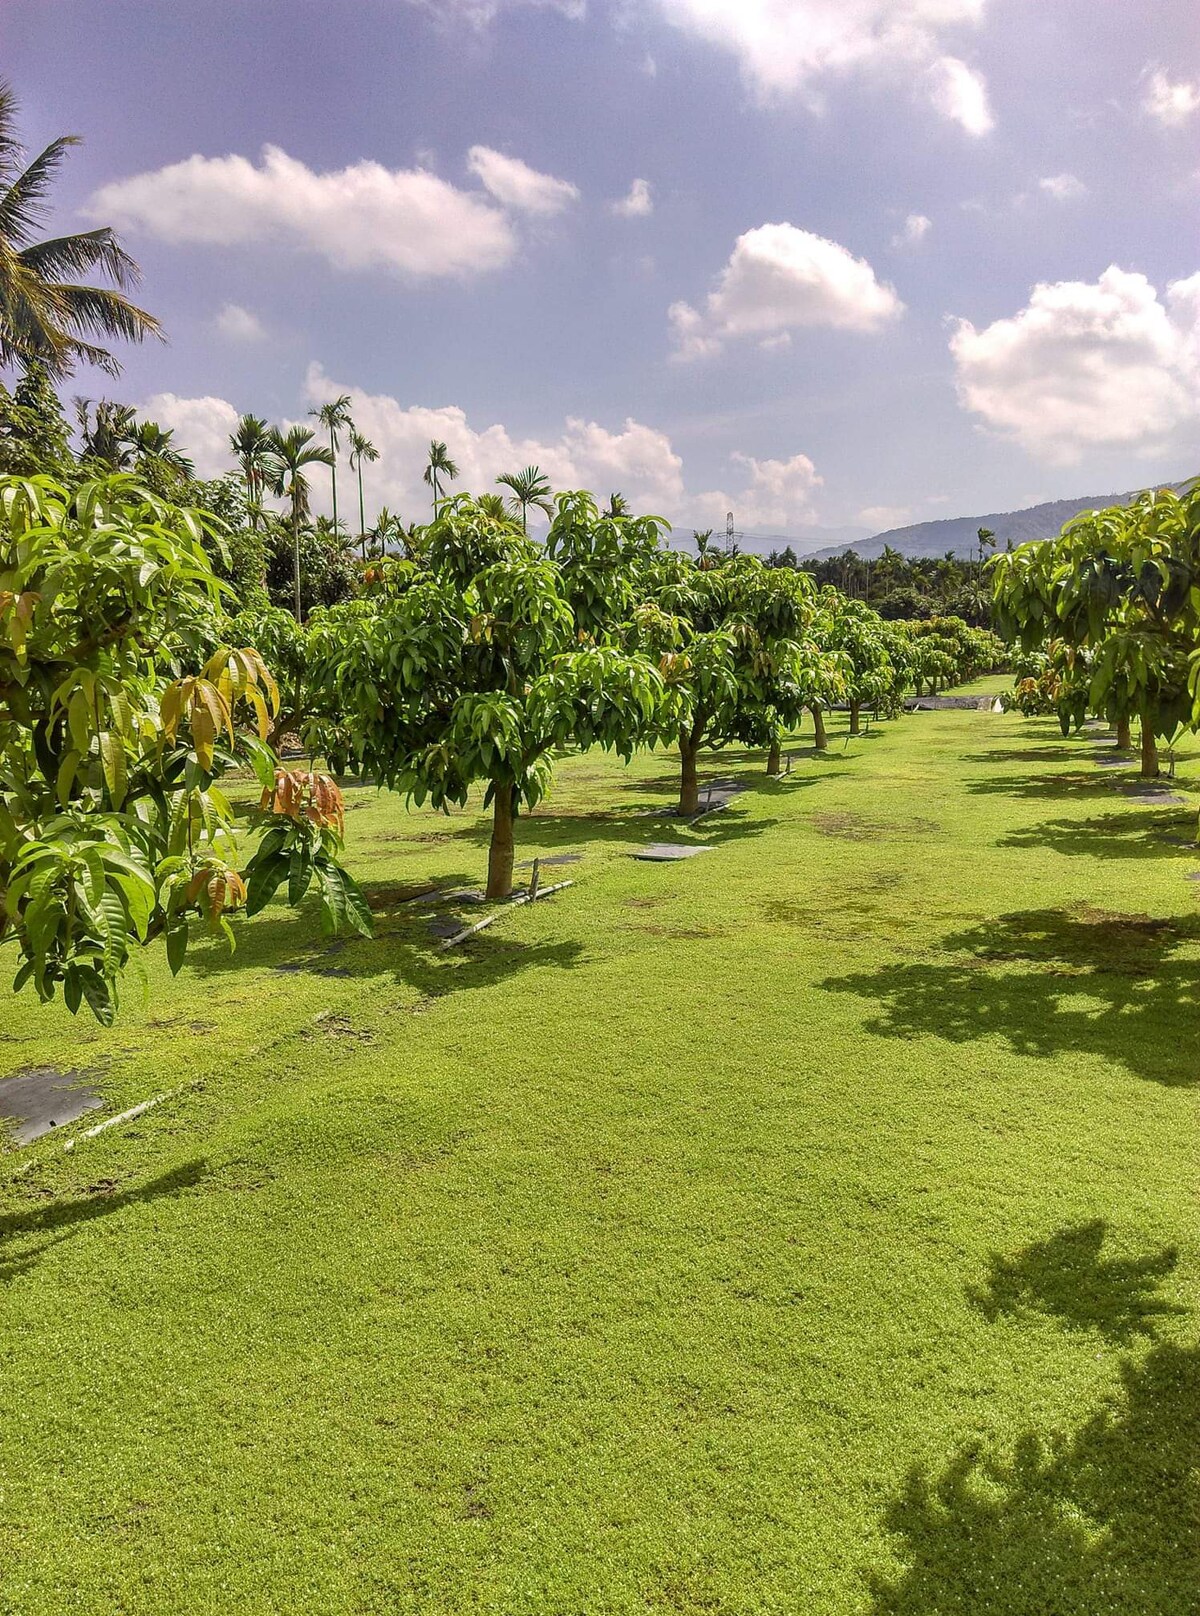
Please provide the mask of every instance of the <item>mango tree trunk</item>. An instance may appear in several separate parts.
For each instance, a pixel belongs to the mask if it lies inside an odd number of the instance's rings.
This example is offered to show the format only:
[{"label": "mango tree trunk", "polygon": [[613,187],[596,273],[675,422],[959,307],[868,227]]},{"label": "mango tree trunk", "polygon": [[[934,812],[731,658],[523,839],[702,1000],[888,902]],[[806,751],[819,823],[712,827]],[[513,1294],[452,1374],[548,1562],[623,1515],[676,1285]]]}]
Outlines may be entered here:
[{"label": "mango tree trunk", "polygon": [[814,747],[819,751],[827,749],[828,739],[822,710],[819,706],[815,706],[810,709],[814,720]]},{"label": "mango tree trunk", "polygon": [[1129,717],[1123,717],[1118,720],[1116,728],[1116,744],[1119,749],[1132,750],[1131,725]]},{"label": "mango tree trunk", "polygon": [[853,700],[849,705],[849,735],[856,736],[860,734],[860,722],[861,704]]},{"label": "mango tree trunk", "polygon": [[1141,778],[1146,779],[1155,779],[1159,776],[1158,750],[1153,730],[1147,722],[1143,721],[1141,736]]},{"label": "mango tree trunk", "polygon": [[699,812],[699,790],[697,768],[699,744],[693,733],[681,732],[679,744],[681,763],[681,783],[678,813],[680,817],[691,817]]},{"label": "mango tree trunk", "polygon": [[778,776],[781,772],[781,747],[779,741],[774,741],[768,751],[766,771],[769,776]]},{"label": "mango tree trunk", "polygon": [[513,811],[514,787],[510,784],[495,784],[493,800],[493,829],[489,852],[488,875],[486,899],[502,899],[511,895],[514,858]]}]

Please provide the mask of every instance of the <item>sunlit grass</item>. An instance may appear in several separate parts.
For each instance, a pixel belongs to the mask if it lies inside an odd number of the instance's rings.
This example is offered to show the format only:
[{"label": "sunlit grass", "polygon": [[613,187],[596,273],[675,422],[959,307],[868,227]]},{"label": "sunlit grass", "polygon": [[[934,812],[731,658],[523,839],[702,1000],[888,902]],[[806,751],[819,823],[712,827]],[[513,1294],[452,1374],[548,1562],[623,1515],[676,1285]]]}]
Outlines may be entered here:
[{"label": "sunlit grass", "polygon": [[[1196,1493],[1196,1097],[1200,1087],[1200,961],[1195,806],[1147,804],[1122,793],[1133,772],[1096,769],[1094,741],[1009,715],[918,714],[814,756],[804,739],[789,776],[772,783],[753,753],[714,755],[710,773],[749,781],[735,806],[688,831],[641,812],[673,800],[671,756],[569,759],[548,804],[518,826],[518,859],[582,853],[541,876],[577,885],[441,955],[426,908],[403,901],[432,884],[482,885],[488,827],[474,811],[441,818],[361,787],[349,793],[350,862],[377,909],[378,938],[327,949],[312,920],[275,906],[244,931],[237,956],[204,942],[174,983],[155,962],[111,1033],[23,1000],[5,1006],[0,1071],[49,1064],[98,1071],[111,1109],[198,1081],[139,1122],[62,1154],[60,1139],[0,1158],[0,1332],[5,1398],[0,1477],[0,1611],[14,1613],[387,1613],[603,1616],[641,1612],[1010,1616],[1184,1616],[1200,1585]],[[713,844],[686,864],[640,864],[629,848],[664,835]]]}]

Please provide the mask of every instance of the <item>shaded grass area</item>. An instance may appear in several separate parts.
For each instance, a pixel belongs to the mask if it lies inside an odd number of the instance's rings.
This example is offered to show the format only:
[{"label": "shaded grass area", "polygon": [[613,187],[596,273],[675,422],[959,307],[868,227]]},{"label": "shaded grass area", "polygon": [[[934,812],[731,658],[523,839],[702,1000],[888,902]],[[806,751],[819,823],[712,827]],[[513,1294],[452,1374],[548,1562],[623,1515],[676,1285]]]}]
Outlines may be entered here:
[{"label": "shaded grass area", "polygon": [[[844,1616],[1179,1616],[1199,1610],[1195,1163],[1200,1001],[1200,854],[1155,832],[1190,816],[1125,796],[1129,771],[1096,768],[1093,742],[1009,714],[919,713],[818,757],[803,740],[790,776],[769,782],[754,754],[714,753],[708,773],[750,784],[731,808],[669,835],[714,846],[687,864],[645,865],[627,852],[662,835],[675,777],[665,754],[640,756],[628,772],[595,755],[566,760],[549,803],[519,825],[519,859],[578,852],[575,889],[510,915],[459,951],[440,956],[422,893],[481,884],[487,825],[480,815],[415,813],[367,787],[350,792],[350,856],[376,910],[376,939],[322,945],[311,918],[274,907],[243,931],[237,957],[203,942],[174,983],[153,963],[111,1033],[20,1001],[0,1024],[0,1073],[87,1057],[114,1108],[188,1081],[200,1087],[64,1156],[54,1137],[0,1159],[0,1336],[7,1415],[0,1433],[0,1612],[183,1613],[791,1613]],[[1190,799],[1196,760],[1182,759],[1176,790]]]}]

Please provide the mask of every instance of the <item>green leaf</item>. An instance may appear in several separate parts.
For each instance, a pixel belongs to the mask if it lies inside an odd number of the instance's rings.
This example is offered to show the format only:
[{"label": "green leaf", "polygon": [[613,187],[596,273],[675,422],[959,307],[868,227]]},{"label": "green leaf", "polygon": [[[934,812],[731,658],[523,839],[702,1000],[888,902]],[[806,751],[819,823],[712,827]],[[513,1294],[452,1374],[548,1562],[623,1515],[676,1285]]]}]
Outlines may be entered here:
[{"label": "green leaf", "polygon": [[127,785],[125,750],[122,740],[111,731],[104,731],[99,738],[99,747],[104,778],[114,807],[120,808],[124,801]]},{"label": "green leaf", "polygon": [[168,964],[172,975],[177,975],[184,962],[189,938],[188,923],[185,916],[173,922],[167,929],[166,938],[166,949]]},{"label": "green leaf", "polygon": [[288,863],[288,903],[293,906],[300,903],[308,889],[313,875],[313,863],[310,851],[305,844],[299,843],[292,848]]},{"label": "green leaf", "polygon": [[275,825],[264,835],[246,868],[247,879],[258,866],[271,863],[285,845],[289,834],[289,827]]},{"label": "green leaf", "polygon": [[115,1017],[116,1004],[112,984],[95,968],[80,968],[79,975],[83,995],[97,1021],[105,1027],[111,1027]]},{"label": "green leaf", "polygon": [[259,855],[247,872],[247,899],[245,907],[248,916],[253,916],[263,909],[275,895],[279,887],[288,876],[289,860],[287,856],[276,852],[269,858],[264,859]]},{"label": "green leaf", "polygon": [[83,986],[78,965],[71,964],[67,966],[63,982],[64,1001],[71,1014],[76,1014],[82,1002],[83,994]]}]

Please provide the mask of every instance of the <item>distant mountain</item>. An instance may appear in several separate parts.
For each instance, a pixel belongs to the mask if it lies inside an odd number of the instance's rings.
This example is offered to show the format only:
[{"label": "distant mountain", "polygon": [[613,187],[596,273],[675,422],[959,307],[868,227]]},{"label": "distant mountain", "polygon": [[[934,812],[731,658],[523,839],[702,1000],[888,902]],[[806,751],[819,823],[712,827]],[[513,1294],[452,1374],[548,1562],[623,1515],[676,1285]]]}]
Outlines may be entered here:
[{"label": "distant mountain", "polygon": [[870,529],[860,525],[818,527],[799,527],[791,533],[763,533],[752,531],[743,534],[739,541],[741,551],[762,555],[791,546],[796,555],[806,557],[813,554],[841,553],[847,547],[856,547],[869,539]]},{"label": "distant mountain", "polygon": [[[772,533],[755,531],[737,532],[740,552],[765,556],[776,549],[781,551],[789,546],[798,557],[807,557],[813,554],[839,554],[848,547],[856,547],[870,538],[870,529],[860,525],[799,527],[789,533]],[[691,552],[694,548],[691,526],[685,524],[674,527],[670,540],[674,548]],[[718,528],[713,530],[713,541],[718,550],[724,546],[724,529]]]},{"label": "distant mountain", "polygon": [[[847,547],[866,559],[879,557],[885,545],[907,557],[939,557],[950,551],[963,559],[977,553],[977,529],[984,526],[995,533],[997,550],[1003,551],[1011,538],[1013,545],[1056,536],[1064,523],[1082,511],[1127,503],[1142,490],[1053,501],[1012,512],[943,519],[890,529],[867,539],[832,546],[813,552],[817,560],[841,554]],[[1182,485],[1159,483],[1161,487]]]}]

